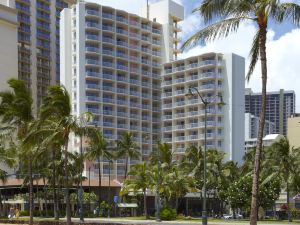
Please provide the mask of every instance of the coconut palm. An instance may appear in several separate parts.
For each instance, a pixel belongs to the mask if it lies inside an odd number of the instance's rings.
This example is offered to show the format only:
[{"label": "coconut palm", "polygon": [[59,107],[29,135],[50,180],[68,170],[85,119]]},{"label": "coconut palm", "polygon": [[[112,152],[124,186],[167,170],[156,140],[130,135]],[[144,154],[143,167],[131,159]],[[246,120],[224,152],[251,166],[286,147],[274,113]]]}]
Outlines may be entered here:
[{"label": "coconut palm", "polygon": [[32,225],[33,223],[33,180],[32,175],[33,147],[36,145],[33,143],[24,145],[24,141],[26,137],[29,132],[31,127],[34,120],[32,109],[32,98],[30,92],[27,88],[24,82],[19,80],[13,79],[8,80],[9,87],[13,90],[0,92],[0,96],[1,100],[0,105],[0,109],[1,121],[3,125],[1,129],[2,132],[7,135],[8,134],[12,137],[17,137],[14,145],[16,149],[21,150],[20,152],[25,158],[28,163],[29,181],[29,206],[30,211],[29,218],[29,224]]},{"label": "coconut palm", "polygon": [[114,157],[113,156],[111,152],[109,152],[108,145],[107,141],[99,130],[95,128],[91,133],[90,131],[89,139],[90,137],[89,145],[87,149],[87,155],[86,155],[88,159],[93,161],[97,159],[98,163],[98,191],[99,189],[98,195],[98,199],[99,207],[100,209],[101,199],[101,179],[102,181],[101,174],[101,159],[104,158],[110,160]]},{"label": "coconut palm", "polygon": [[138,192],[142,191],[143,195],[144,203],[143,202],[144,208],[144,214],[148,219],[147,206],[147,189],[151,187],[155,181],[153,179],[151,171],[149,170],[149,166],[145,163],[147,162],[141,162],[143,163],[139,163],[132,166],[128,174],[133,176],[135,178],[133,179],[125,180],[124,185],[121,191],[122,196],[123,195],[130,192],[138,193]]},{"label": "coconut palm", "polygon": [[227,37],[229,34],[238,30],[240,24],[245,21],[249,21],[254,22],[257,26],[257,31],[254,37],[250,54],[250,65],[247,75],[247,79],[249,80],[259,59],[261,64],[262,86],[262,106],[260,114],[260,119],[254,169],[253,176],[253,180],[251,210],[251,225],[257,225],[257,207],[258,185],[260,166],[260,157],[262,149],[262,143],[265,119],[266,103],[267,69],[266,43],[268,28],[268,26],[271,20],[275,21],[279,23],[288,20],[299,26],[300,22],[300,6],[294,3],[282,3],[278,0],[203,0],[200,5],[200,6],[193,10],[202,16],[205,23],[209,25],[194,34],[183,44],[182,48],[185,49],[202,41],[214,41],[215,39]]},{"label": "coconut palm", "polygon": [[61,86],[53,86],[49,87],[47,96],[44,99],[40,111],[40,118],[42,122],[48,120],[52,121],[56,125],[50,126],[44,130],[50,134],[46,141],[48,144],[56,140],[62,140],[62,145],[64,157],[64,171],[65,175],[64,179],[65,189],[66,208],[67,224],[70,225],[71,223],[71,213],[69,193],[69,187],[70,183],[69,178],[69,173],[68,162],[69,164],[68,152],[70,136],[71,133],[83,135],[81,131],[85,129],[84,123],[89,121],[91,116],[89,113],[85,113],[77,117],[77,116],[72,115],[72,110],[71,106],[70,97],[65,87]]},{"label": "coconut palm", "polygon": [[119,158],[124,158],[125,156],[125,163],[124,178],[124,182],[127,178],[128,166],[130,159],[138,159],[140,156],[139,148],[137,144],[134,142],[132,133],[126,132],[121,136],[120,140],[117,141],[117,152],[116,157]]},{"label": "coconut palm", "polygon": [[290,184],[293,179],[293,176],[298,176],[297,170],[298,166],[297,161],[300,156],[300,148],[295,148],[290,146],[289,141],[285,138],[281,138],[279,141],[274,143],[268,150],[266,154],[266,163],[270,169],[269,174],[267,181],[275,178],[276,177],[280,177],[285,184],[286,191],[287,195],[288,214],[288,218],[291,223],[291,219],[292,221],[289,205]]}]

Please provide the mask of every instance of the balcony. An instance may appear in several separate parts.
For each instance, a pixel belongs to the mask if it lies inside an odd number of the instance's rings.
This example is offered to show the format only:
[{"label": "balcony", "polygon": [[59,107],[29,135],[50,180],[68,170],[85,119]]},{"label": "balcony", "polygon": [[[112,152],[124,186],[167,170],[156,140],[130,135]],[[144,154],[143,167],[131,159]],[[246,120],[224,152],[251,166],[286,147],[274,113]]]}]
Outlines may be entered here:
[{"label": "balcony", "polygon": [[125,18],[121,16],[116,16],[116,20],[123,23],[128,24],[128,20]]},{"label": "balcony", "polygon": [[115,92],[115,88],[111,86],[103,86],[103,90],[106,91]]},{"label": "balcony", "polygon": [[176,90],[175,93],[175,95],[179,95],[186,94],[185,90]]},{"label": "balcony", "polygon": [[188,138],[188,140],[195,140],[199,138],[198,135],[189,135]]},{"label": "balcony", "polygon": [[120,58],[122,58],[127,59],[128,57],[128,55],[122,52],[117,52],[116,56]]},{"label": "balcony", "polygon": [[127,101],[125,100],[117,100],[117,104],[120,105],[127,105]]},{"label": "balcony", "polygon": [[163,104],[163,108],[165,109],[172,108],[172,103],[166,103],[168,104]]},{"label": "balcony", "polygon": [[100,90],[100,85],[96,84],[86,84],[86,87],[90,89],[96,89]]},{"label": "balcony", "polygon": [[90,22],[86,22],[86,27],[91,28],[100,28],[100,25],[97,23]]},{"label": "balcony", "polygon": [[144,70],[142,70],[142,75],[150,76],[151,75],[150,71]]},{"label": "balcony", "polygon": [[185,136],[178,136],[174,139],[177,141],[184,141],[185,140]]},{"label": "balcony", "polygon": [[111,80],[115,80],[115,76],[113,74],[105,73],[102,75],[103,80],[104,79]]},{"label": "balcony", "polygon": [[162,130],[165,131],[172,131],[172,126],[166,126],[168,127],[163,127]]},{"label": "balcony", "polygon": [[103,25],[102,28],[103,31],[109,31],[114,32],[114,27],[110,26]]},{"label": "balcony", "polygon": [[177,125],[173,128],[176,130],[181,130],[185,129],[185,125]]},{"label": "balcony", "polygon": [[126,82],[128,81],[127,77],[121,76],[117,76],[117,81],[121,81]]},{"label": "balcony", "polygon": [[151,107],[149,105],[143,104],[142,105],[142,109],[150,110]]},{"label": "balcony", "polygon": [[188,125],[187,123],[187,128],[198,128],[199,126],[199,124],[197,123],[189,123]]},{"label": "balcony", "polygon": [[115,100],[111,98],[103,98],[103,102],[106,103],[115,103]]},{"label": "balcony", "polygon": [[89,40],[97,40],[98,41],[99,40],[99,36],[97,35],[86,34],[86,39]]},{"label": "balcony", "polygon": [[120,46],[122,46],[127,47],[128,45],[128,43],[124,41],[117,41],[117,45]]},{"label": "balcony", "polygon": [[117,128],[124,129],[128,129],[128,125],[126,124],[119,124],[121,123],[117,124]]},{"label": "balcony", "polygon": [[100,102],[101,100],[101,98],[97,96],[86,96],[86,100],[89,101]]},{"label": "balcony", "polygon": [[103,39],[102,39],[104,43],[109,43],[114,44],[115,42],[116,41],[111,38],[103,37]]},{"label": "balcony", "polygon": [[140,108],[140,104],[139,103],[131,102],[130,103],[130,107],[139,108]]},{"label": "balcony", "polygon": [[114,54],[114,52],[112,50],[108,49],[103,49],[102,51],[104,55],[108,55],[113,56]]},{"label": "balcony", "polygon": [[128,33],[128,31],[124,29],[117,28],[116,31],[119,35],[120,34],[127,35]]},{"label": "balcony", "polygon": [[129,24],[130,22],[130,25],[138,27],[140,27],[140,23],[136,22],[138,21],[130,20]]},{"label": "balcony", "polygon": [[117,88],[117,93],[120,93],[127,94],[128,90],[127,92],[127,89],[123,88]]},{"label": "balcony", "polygon": [[102,65],[105,67],[114,68],[114,64],[111,62],[102,62]]},{"label": "balcony", "polygon": [[216,65],[216,60],[203,60],[205,61],[201,61],[199,64],[199,66],[214,65]]},{"label": "balcony", "polygon": [[130,130],[133,130],[138,131],[139,130],[139,126],[134,125],[130,125]]},{"label": "balcony", "polygon": [[104,127],[108,127],[113,128],[115,127],[113,123],[111,122],[105,122],[104,120],[103,125]]},{"label": "balcony", "polygon": [[141,36],[137,33],[130,32],[130,37],[133,38],[137,39],[141,39]]},{"label": "balcony", "polygon": [[175,101],[175,106],[181,106],[185,105],[185,101],[177,101],[176,103]]},{"label": "balcony", "polygon": [[161,117],[165,120],[167,120],[172,119],[172,115],[164,115]]},{"label": "balcony", "polygon": [[172,138],[167,138],[165,137],[163,138],[164,142],[172,142]]},{"label": "balcony", "polygon": [[87,108],[87,111],[91,113],[98,114],[100,114],[100,110],[96,108]]},{"label": "balcony", "polygon": [[185,78],[178,78],[174,80],[174,83],[180,83],[185,82]]},{"label": "balcony", "polygon": [[216,89],[216,85],[214,84],[208,84],[204,85],[200,85],[199,89],[202,91],[205,90]]},{"label": "balcony", "polygon": [[86,64],[95,65],[100,65],[99,61],[94,59],[86,59]]},{"label": "balcony", "polygon": [[185,113],[178,113],[174,114],[175,118],[180,118],[185,117]]},{"label": "balcony", "polygon": [[[117,114],[118,117],[126,117],[129,115],[127,113],[122,111],[118,111]],[[119,99],[118,101],[120,101]]]},{"label": "balcony", "polygon": [[161,34],[161,30],[154,28],[152,28],[152,32],[156,34]]},{"label": "balcony", "polygon": [[86,47],[86,51],[89,52],[99,53],[99,48],[95,47]]},{"label": "balcony", "polygon": [[130,79],[130,83],[133,84],[140,85],[140,81],[135,79]]},{"label": "balcony", "polygon": [[114,111],[110,110],[103,110],[103,115],[109,115],[113,116],[114,115]]},{"label": "balcony", "polygon": [[117,69],[119,70],[128,71],[128,67],[124,65],[121,64],[117,64]]},{"label": "balcony", "polygon": [[130,91],[130,95],[137,96],[135,97],[140,97],[141,96],[139,92],[135,91]]},{"label": "balcony", "polygon": [[168,85],[172,85],[172,80],[166,80],[162,82],[163,87],[164,86]]},{"label": "balcony", "polygon": [[86,10],[86,14],[89,15],[94,15],[96,16],[100,13],[98,11],[94,10]]},{"label": "balcony", "polygon": [[110,13],[102,13],[102,17],[104,18],[113,20],[114,19],[114,15]]}]

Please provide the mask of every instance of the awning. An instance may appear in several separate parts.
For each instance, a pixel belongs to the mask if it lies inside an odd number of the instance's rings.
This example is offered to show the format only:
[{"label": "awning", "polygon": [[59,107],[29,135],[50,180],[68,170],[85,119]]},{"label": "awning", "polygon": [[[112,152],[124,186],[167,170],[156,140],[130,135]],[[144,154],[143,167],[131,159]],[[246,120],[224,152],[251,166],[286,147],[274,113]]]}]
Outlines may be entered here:
[{"label": "awning", "polygon": [[119,203],[118,202],[117,207],[122,208],[137,208],[138,207],[137,203]]}]

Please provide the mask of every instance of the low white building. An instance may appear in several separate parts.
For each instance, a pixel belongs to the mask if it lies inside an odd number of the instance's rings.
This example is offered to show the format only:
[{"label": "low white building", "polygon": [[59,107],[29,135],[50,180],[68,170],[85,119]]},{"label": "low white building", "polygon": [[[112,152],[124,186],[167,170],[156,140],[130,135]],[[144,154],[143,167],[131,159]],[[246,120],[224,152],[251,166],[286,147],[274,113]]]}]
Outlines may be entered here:
[{"label": "low white building", "polygon": [[[263,145],[264,147],[268,147],[272,145],[274,143],[278,141],[282,138],[284,138],[284,136],[280,134],[267,134],[263,139]],[[252,138],[250,139],[246,139],[245,142],[245,152],[246,152],[251,149],[256,147],[257,143],[257,138]]]}]

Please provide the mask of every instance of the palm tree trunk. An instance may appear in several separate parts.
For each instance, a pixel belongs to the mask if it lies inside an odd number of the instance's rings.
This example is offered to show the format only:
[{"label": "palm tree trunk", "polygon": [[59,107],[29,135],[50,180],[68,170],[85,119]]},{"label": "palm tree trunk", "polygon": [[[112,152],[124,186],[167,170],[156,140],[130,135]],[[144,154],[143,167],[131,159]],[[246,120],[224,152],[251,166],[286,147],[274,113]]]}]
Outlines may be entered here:
[{"label": "palm tree trunk", "polygon": [[267,73],[267,67],[266,46],[267,24],[263,23],[259,25],[260,32],[259,37],[260,59],[261,63],[262,83],[262,105],[260,115],[258,135],[257,142],[255,159],[254,166],[253,176],[252,191],[251,210],[250,221],[250,225],[257,225],[258,209],[258,186],[260,167],[260,162],[263,142],[262,141],[265,122],[266,100]]},{"label": "palm tree trunk", "polygon": [[34,207],[33,190],[33,185],[32,168],[32,158],[30,155],[29,157],[28,167],[29,171],[28,169],[29,175],[29,225],[33,225],[33,213]]},{"label": "palm tree trunk", "polygon": [[147,207],[147,200],[146,189],[143,190],[144,194],[144,213],[146,218],[148,218]]},{"label": "palm tree trunk", "polygon": [[66,208],[66,213],[67,225],[71,225],[71,213],[70,202],[69,189],[69,185],[68,162],[68,138],[66,138],[65,141],[64,157],[65,181],[65,190]]},{"label": "palm tree trunk", "polygon": [[52,177],[53,181],[52,180],[53,184],[53,198],[54,206],[53,204],[54,208],[54,216],[55,220],[59,220],[58,205],[57,193],[56,186],[56,166],[55,162],[56,158],[55,149],[53,151],[52,157],[53,155],[53,179]]},{"label": "palm tree trunk", "polygon": [[48,193],[47,192],[47,188],[46,184],[45,177],[43,177],[44,188],[45,194],[44,192],[45,200],[45,214],[47,218],[48,216],[48,200],[47,197],[48,199],[47,195]]},{"label": "palm tree trunk", "polygon": [[124,179],[123,184],[127,178],[127,177],[128,163],[129,159],[130,158],[126,157],[125,166],[124,177]]},{"label": "palm tree trunk", "polygon": [[101,188],[102,184],[101,171],[101,160],[99,156],[98,159],[98,165],[99,163],[98,172],[98,200],[99,208],[100,210],[101,200]]},{"label": "palm tree trunk", "polygon": [[178,211],[178,197],[179,196],[175,195],[175,204],[176,214]]},{"label": "palm tree trunk", "polygon": [[290,208],[289,192],[289,185],[287,180],[286,183],[287,189],[286,190],[287,194],[286,198],[287,196],[287,207],[288,221],[291,222],[292,222],[292,220]]}]

